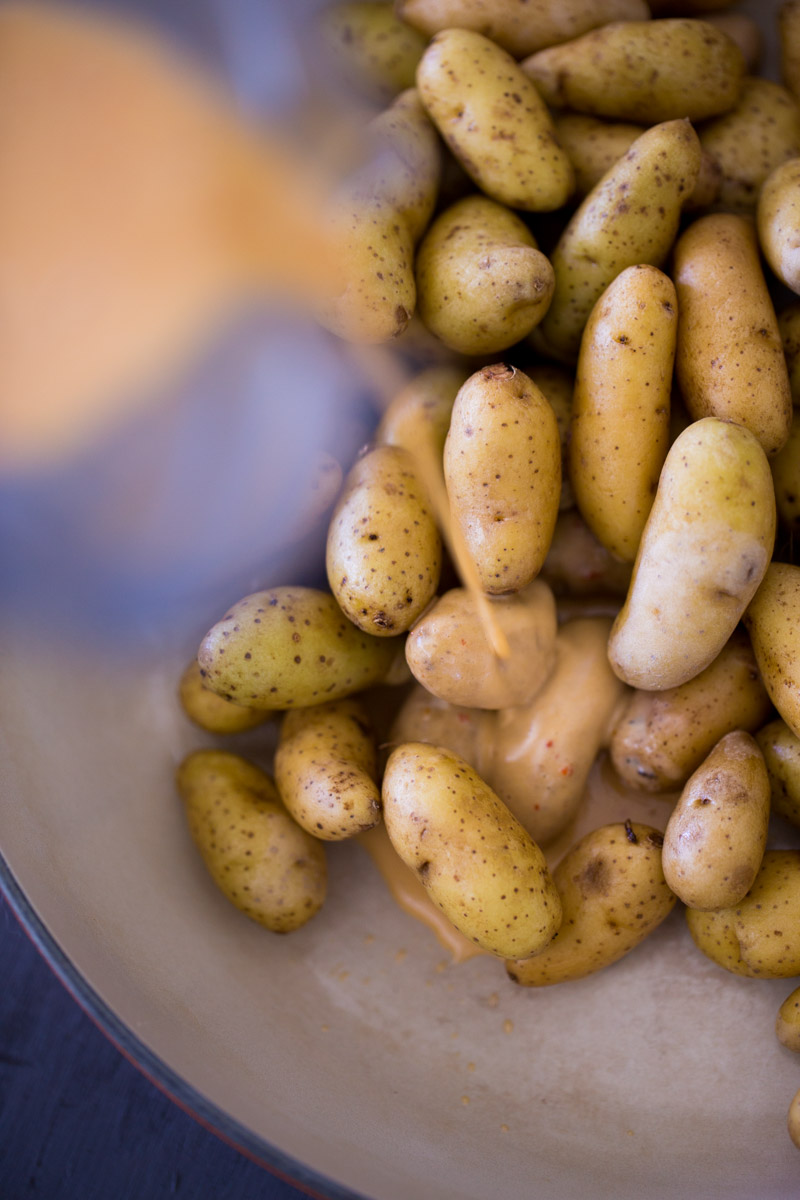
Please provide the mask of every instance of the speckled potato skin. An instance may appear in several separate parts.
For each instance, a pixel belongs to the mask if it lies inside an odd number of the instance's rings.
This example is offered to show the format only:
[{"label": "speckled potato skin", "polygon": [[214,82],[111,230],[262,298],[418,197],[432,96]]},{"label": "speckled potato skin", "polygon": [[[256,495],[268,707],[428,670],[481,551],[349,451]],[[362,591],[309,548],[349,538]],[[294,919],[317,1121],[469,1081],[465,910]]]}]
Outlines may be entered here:
[{"label": "speckled potato skin", "polygon": [[474,373],[461,388],[455,402],[444,457],[444,473],[453,521],[458,525],[476,565],[483,589],[493,596],[522,589],[538,574],[551,542],[558,512],[561,483],[561,454],[557,420],[546,399],[525,373],[498,363]]},{"label": "speckled potato skin", "polygon": [[414,85],[416,68],[426,45],[426,38],[397,17],[389,3],[366,0],[334,3],[320,14],[320,30],[326,52],[333,57],[338,74],[349,83],[379,102],[386,102],[399,92]]},{"label": "speckled potato skin", "polygon": [[422,103],[417,88],[410,87],[397,96],[392,104],[371,121],[367,129],[367,137],[372,153],[367,169],[376,190],[395,211],[409,231],[414,244],[418,241],[430,221],[437,199],[442,167],[441,143]]},{"label": "speckled potato skin", "polygon": [[720,165],[722,173],[717,203],[731,212],[754,213],[760,188],[772,170],[783,162],[800,154],[800,111],[792,94],[785,88],[770,80],[748,76],[744,81],[738,101],[729,112],[706,123],[699,130],[701,145]]},{"label": "speckled potato skin", "polygon": [[728,111],[737,101],[745,68],[742,52],[724,33],[700,21],[681,18],[640,22],[613,22],[562,45],[550,47],[524,60],[522,66],[536,84],[548,105],[588,114],[652,124],[684,118],[696,121]]},{"label": "speckled potato skin", "polygon": [[613,731],[610,744],[610,757],[617,774],[627,786],[646,791],[659,792],[681,788],[722,737],[738,728],[754,734],[771,713],[771,703],[757,669],[754,653],[745,631],[737,629],[715,659],[706,669],[684,684],[660,692],[634,691]]},{"label": "speckled potato skin", "polygon": [[616,673],[633,687],[659,691],[681,685],[700,673],[717,657],[747,608],[769,565],[775,534],[775,504],[769,463],[755,436],[746,429],[709,416],[690,425],[672,445],[662,472],[655,500],[641,540],[627,599],[615,622],[609,643],[609,658]]},{"label": "speckled potato skin", "polygon": [[489,355],[505,350],[526,336],[545,315],[556,282],[551,264],[538,248],[526,225],[509,209],[485,196],[473,195],[460,200],[439,215],[419,245],[416,261],[416,279],[419,314],[428,329],[456,352],[467,355]]},{"label": "speckled potato skin", "polygon": [[693,909],[712,910],[737,905],[751,888],[761,863],[766,844],[770,807],[770,787],[764,760],[757,743],[747,732],[737,730],[725,735],[689,779],[670,817],[665,831],[662,861],[666,883],[682,902]]},{"label": "speckled potato skin", "polygon": [[380,793],[376,782],[377,762],[376,748],[365,709],[356,699],[346,698],[332,703],[286,713],[282,726],[274,764],[275,782],[285,807],[296,822],[315,837],[329,841],[343,840],[374,827],[381,820]]},{"label": "speckled potato skin", "polygon": [[600,749],[607,744],[610,732],[627,691],[611,670],[605,653],[611,620],[601,617],[587,617],[565,622],[558,631],[555,669],[530,705],[497,712],[493,736],[494,753],[486,771],[487,781],[537,842],[544,845],[556,838],[574,817],[582,801],[589,772]]},{"label": "speckled potato skin", "polygon": [[410,742],[394,750],[388,760],[383,782],[384,822],[395,850],[422,882],[432,900],[461,932],[481,948],[504,959],[515,955],[524,958],[542,951],[552,939],[561,922],[561,906],[541,850],[489,787],[465,761],[445,748]]},{"label": "speckled potato skin", "polygon": [[670,398],[677,326],[677,303],[673,283],[655,267],[641,265],[627,268],[610,285],[596,303],[583,334],[576,376],[568,458],[570,479],[579,510],[597,539],[618,559],[633,562],[651,508],[668,447]]},{"label": "speckled potato skin", "polygon": [[778,24],[780,44],[781,76],[783,81],[796,98],[800,101],[800,3],[796,0],[784,0],[778,11]]},{"label": "speckled potato skin", "polygon": [[554,356],[571,363],[577,356],[581,335],[594,304],[608,285],[627,267],[644,263],[660,267],[668,255],[676,235],[684,201],[694,190],[701,162],[700,142],[688,121],[675,121],[656,126],[641,135],[588,195],[569,222],[550,257],[557,278],[552,304],[536,331]]},{"label": "speckled potato skin", "polygon": [[755,733],[755,737],[764,757],[771,787],[772,811],[800,827],[800,738],[792,732],[782,719],[778,718],[765,725]]},{"label": "speckled potato skin", "polygon": [[613,964],[640,944],[671,912],[676,898],[666,885],[661,866],[662,834],[652,827],[635,823],[615,823],[599,828],[580,840],[554,870],[554,879],[562,903],[563,915],[561,928],[548,949],[525,962],[511,961],[506,964],[510,979],[523,986],[540,987],[581,978]]},{"label": "speckled potato skin", "polygon": [[554,595],[545,583],[536,580],[518,593],[491,601],[496,621],[508,640],[510,654],[507,659],[497,658],[489,642],[474,598],[466,588],[452,589],[439,598],[410,631],[405,648],[407,662],[415,678],[433,694],[455,705],[483,709],[497,709],[530,703],[549,677],[555,664],[557,620]]},{"label": "speckled potato skin", "polygon": [[718,965],[737,975],[756,978],[787,978],[800,974],[800,850],[766,850],[761,867],[749,892],[739,904],[711,912],[687,909],[686,916],[690,933],[697,947]]},{"label": "speckled potato skin", "polygon": [[619,562],[598,542],[576,509],[560,514],[549,551],[540,576],[550,585],[557,596],[583,597],[602,596],[624,597],[628,591],[632,573],[631,564]]},{"label": "speckled potato skin", "polygon": [[[743,425],[757,436],[767,454],[775,454],[788,438],[792,407],[790,387],[777,320],[761,267],[753,224],[739,215],[719,212],[696,220],[679,239],[675,247],[674,276],[679,308],[676,374],[681,393],[693,419],[714,416]],[[731,279],[738,280],[735,288],[731,288]]]},{"label": "speckled potato skin", "polygon": [[749,633],[758,665],[768,693],[779,714],[796,735],[800,737],[800,568],[784,563],[773,562],[769,566],[762,582],[743,619]]},{"label": "speckled potato skin", "polygon": [[[760,25],[752,18],[741,12],[705,12],[701,3],[697,10],[700,19],[726,34],[737,44],[742,53],[747,71],[753,73],[758,69],[763,49],[763,39]],[[724,8],[730,0],[725,0]]]},{"label": "speckled potato skin", "polygon": [[458,366],[442,365],[427,368],[414,377],[393,399],[380,420],[374,439],[376,445],[394,445],[414,453],[422,441],[430,443],[437,461],[441,461],[450,424],[452,409],[458,391],[467,378],[467,372]]},{"label": "speckled potato skin", "polygon": [[794,532],[800,532],[800,410],[794,408],[789,436],[783,447],[771,460],[777,510],[778,516],[783,525]]},{"label": "speckled potato skin", "polygon": [[575,183],[571,164],[556,138],[552,119],[535,86],[506,51],[480,34],[468,30],[452,28],[438,33],[429,45],[417,69],[417,85],[423,103],[451,151],[479,188],[488,196],[510,207],[531,211],[552,211],[564,205]]},{"label": "speckled potato skin", "polygon": [[205,685],[220,695],[253,708],[280,709],[311,706],[349,695],[385,679],[397,651],[390,641],[365,634],[345,618],[332,595],[312,588],[284,587],[255,593],[240,600],[206,635],[197,656]]},{"label": "speckled potato skin", "polygon": [[800,301],[788,306],[778,314],[778,324],[785,356],[793,402],[794,406],[800,406]]},{"label": "speckled potato skin", "polygon": [[575,502],[566,467],[567,447],[571,420],[574,386],[574,376],[564,368],[549,363],[530,366],[525,372],[543,394],[553,410],[557,422],[561,447],[562,473],[562,482],[559,503],[559,513],[574,507]]},{"label": "speckled potato skin", "polygon": [[781,164],[772,171],[764,183],[758,200],[757,213],[758,236],[761,249],[769,265],[780,280],[795,293],[800,294],[800,248],[797,243],[796,231],[800,220],[800,158],[795,158]]},{"label": "speckled potato skin", "polygon": [[364,632],[386,637],[407,632],[436,593],[441,565],[441,540],[423,487],[416,473],[411,455],[397,446],[376,447],[357,462],[346,479],[344,489],[333,512],[327,540],[326,563],[329,585],[344,614]]},{"label": "speckled potato skin", "polygon": [[395,10],[403,20],[429,36],[451,27],[474,30],[500,45],[515,57],[520,58],[542,48],[568,40],[607,22],[619,20],[647,20],[650,13],[643,0],[559,0],[558,4],[549,0],[395,0]]},{"label": "speckled potato skin", "polygon": [[776,1020],[776,1035],[779,1041],[790,1050],[800,1053],[800,986],[789,995],[780,1007]]},{"label": "speckled potato skin", "polygon": [[214,882],[230,902],[250,918],[276,933],[288,933],[301,927],[319,911],[325,899],[327,878],[324,847],[294,822],[281,803],[272,781],[258,768],[235,754],[203,749],[188,756],[179,767],[175,781],[184,804],[191,835]]},{"label": "speckled potato skin", "polygon": [[206,687],[197,661],[193,660],[184,671],[179,687],[179,698],[186,716],[202,729],[218,735],[227,735],[250,730],[269,720],[272,714],[267,710],[250,708],[236,703],[217,694]]},{"label": "speckled potato skin", "polygon": [[466,761],[481,777],[485,777],[485,767],[491,757],[493,746],[494,712],[453,705],[433,695],[420,684],[415,684],[393,722],[389,736],[391,747],[410,742],[420,742],[446,748]]}]

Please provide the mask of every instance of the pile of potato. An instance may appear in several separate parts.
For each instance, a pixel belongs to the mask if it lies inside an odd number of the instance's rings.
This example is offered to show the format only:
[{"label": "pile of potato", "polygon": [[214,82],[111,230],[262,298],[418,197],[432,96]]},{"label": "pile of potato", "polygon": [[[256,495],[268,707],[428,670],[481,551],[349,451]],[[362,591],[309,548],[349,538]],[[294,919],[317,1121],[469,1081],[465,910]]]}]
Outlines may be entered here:
[{"label": "pile of potato", "polygon": [[[383,108],[363,133],[368,152],[335,189],[327,218],[344,263],[340,290],[320,307],[319,320],[348,343],[389,343],[411,377],[384,410],[372,444],[347,473],[328,523],[326,591],[286,585],[244,597],[209,631],[181,685],[184,709],[203,729],[230,735],[283,712],[274,780],[229,750],[199,750],[182,763],[177,776],[192,834],[216,883],[241,911],[278,933],[298,928],[321,908],[326,890],[324,845],[384,824],[394,847],[453,925],[527,987],[575,979],[615,962],[658,926],[680,899],[696,946],[729,972],[768,979],[800,975],[800,850],[766,850],[770,811],[800,826],[800,568],[791,562],[792,535],[800,524],[800,305],[783,290],[800,291],[800,0],[780,9],[784,86],[755,76],[760,32],[746,17],[673,1],[574,0],[397,0],[397,4],[337,3],[323,15],[322,39],[339,75]],[[600,827],[577,843],[550,874],[541,848],[568,829],[583,801],[590,768],[604,750],[626,787],[679,794],[664,832],[629,820]],[[783,1044],[800,1051],[800,988],[781,1007],[776,1030]],[[375,688],[390,684],[397,698],[391,728],[372,730]],[[790,1106],[789,1131],[800,1146],[800,1092]]]}]

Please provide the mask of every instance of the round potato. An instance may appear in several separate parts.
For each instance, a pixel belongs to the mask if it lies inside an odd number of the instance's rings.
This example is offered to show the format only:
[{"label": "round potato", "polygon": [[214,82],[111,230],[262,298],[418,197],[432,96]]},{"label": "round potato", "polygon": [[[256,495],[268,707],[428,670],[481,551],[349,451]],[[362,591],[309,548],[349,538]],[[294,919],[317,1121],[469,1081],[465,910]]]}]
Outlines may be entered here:
[{"label": "round potato", "polygon": [[323,846],[295,823],[285,809],[271,780],[258,767],[231,753],[203,749],[188,756],[179,767],[175,780],[185,808],[190,833],[214,882],[230,902],[250,918],[274,932],[288,933],[302,926],[321,909],[326,893],[326,864]]},{"label": "round potato", "polygon": [[758,201],[757,212],[758,236],[762,252],[776,276],[795,293],[800,294],[800,250],[797,240],[796,232],[800,218],[800,157],[784,162],[773,170],[763,184]]},{"label": "round potato", "polygon": [[433,447],[436,459],[441,460],[450,423],[453,404],[457,394],[467,377],[467,372],[459,367],[448,365],[430,366],[418,374],[394,397],[382,416],[375,435],[375,444],[398,446],[412,453],[416,451],[421,442],[427,442]]},{"label": "round potato", "polygon": [[631,564],[618,561],[596,539],[578,512],[574,510],[560,514],[550,548],[542,568],[541,578],[547,582],[558,597],[565,596],[587,597],[598,596],[625,597],[632,577]]},{"label": "round potato", "polygon": [[778,718],[765,725],[754,735],[763,754],[770,782],[773,811],[796,825],[800,827],[800,739],[793,733],[782,719]]},{"label": "round potato", "polygon": [[749,632],[758,665],[768,693],[779,714],[794,733],[800,737],[800,568],[788,564],[773,562],[769,566],[761,584],[744,616],[744,622]]},{"label": "round potato", "polygon": [[464,760],[444,748],[411,742],[394,750],[388,759],[383,784],[384,821],[393,846],[405,863],[415,871],[433,901],[462,933],[486,951],[504,958],[538,954],[551,941],[561,922],[561,906],[541,850],[483,780]]},{"label": "round potato", "polygon": [[217,694],[206,687],[199,664],[194,659],[186,668],[179,684],[179,698],[185,714],[197,725],[207,731],[219,735],[234,734],[255,728],[271,718],[273,714],[266,710],[246,707]]},{"label": "round potato", "polygon": [[756,742],[747,732],[737,730],[725,735],[688,781],[669,820],[665,833],[662,859],[665,878],[672,891],[690,908],[709,910],[731,907],[739,903],[750,890],[761,863],[766,844],[770,807],[770,787],[764,760]]},{"label": "round potato", "polygon": [[781,1006],[776,1021],[776,1035],[779,1041],[790,1050],[800,1053],[800,986],[788,996]]},{"label": "round potato", "polygon": [[320,28],[324,49],[342,80],[378,102],[387,102],[400,91],[413,86],[417,65],[426,46],[425,37],[398,17],[391,6],[382,0],[350,0],[333,4],[320,14]]}]

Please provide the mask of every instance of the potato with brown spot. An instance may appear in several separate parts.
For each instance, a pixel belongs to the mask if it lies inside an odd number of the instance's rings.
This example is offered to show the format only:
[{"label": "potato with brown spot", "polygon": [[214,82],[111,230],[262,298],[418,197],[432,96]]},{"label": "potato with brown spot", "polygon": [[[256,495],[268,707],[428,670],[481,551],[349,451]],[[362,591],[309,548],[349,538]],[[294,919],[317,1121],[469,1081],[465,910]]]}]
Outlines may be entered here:
[{"label": "potato with brown spot", "polygon": [[316,705],[356,692],[385,679],[397,654],[397,647],[385,639],[368,636],[347,620],[331,594],[310,588],[282,587],[252,594],[242,599],[208,632],[197,654],[204,685],[219,695],[248,707],[273,710]]},{"label": "potato with brown spot", "polygon": [[767,850],[753,885],[745,897],[736,905],[712,911],[686,910],[687,923],[694,942],[705,955],[724,969],[741,976],[766,979],[787,978],[800,974],[800,850]]},{"label": "potato with brown spot", "polygon": [[662,859],[665,878],[672,891],[689,907],[702,910],[725,908],[738,904],[750,890],[761,863],[766,844],[770,807],[770,787],[764,760],[755,740],[745,731],[733,731],[722,738],[687,783],[669,820],[665,833]]},{"label": "potato with brown spot", "polygon": [[789,305],[778,314],[778,324],[788,372],[791,392],[794,406],[800,406],[800,301]]},{"label": "potato with brown spot", "polygon": [[375,743],[364,706],[356,699],[348,698],[311,708],[294,710],[284,718],[275,758],[275,782],[284,805],[297,823],[315,837],[329,841],[346,839],[373,827],[381,820],[380,794],[377,782],[377,759]]},{"label": "potato with brown spot", "polygon": [[422,743],[409,743],[395,749],[389,757],[383,783],[384,821],[393,846],[405,863],[415,871],[431,898],[457,928],[481,948],[500,957],[526,957],[541,952],[552,939],[561,921],[561,906],[541,850],[483,780],[463,759],[447,750]]},{"label": "potato with brown spot", "polygon": [[398,93],[414,85],[416,69],[426,45],[426,38],[399,18],[388,3],[372,0],[351,0],[332,4],[319,15],[319,30],[323,47],[337,74],[348,86],[381,103],[388,102]]},{"label": "potato with brown spot", "polygon": [[288,933],[301,927],[319,911],[325,899],[327,878],[324,846],[299,827],[287,813],[270,778],[258,768],[235,754],[203,749],[188,756],[177,769],[176,784],[183,801],[191,835],[214,882],[230,902],[250,918],[276,933]]},{"label": "potato with brown spot", "polygon": [[326,563],[329,585],[344,614],[361,629],[377,636],[390,637],[408,631],[435,595],[441,567],[441,541],[424,487],[416,473],[412,455],[398,446],[379,446],[360,459],[349,474],[332,516],[327,540]]},{"label": "potato with brown spot", "polygon": [[559,515],[550,548],[542,568],[541,578],[547,582],[558,597],[593,597],[598,596],[624,597],[628,590],[631,578],[631,564],[619,562],[596,539],[576,509]]},{"label": "potato with brown spot", "polygon": [[437,460],[441,461],[450,424],[452,408],[457,394],[467,377],[467,372],[458,366],[443,365],[429,367],[413,377],[392,400],[381,418],[374,439],[376,445],[395,445],[414,454],[422,441],[430,446]]},{"label": "potato with brown spot", "polygon": [[198,663],[194,659],[184,671],[179,687],[179,698],[186,716],[202,729],[218,735],[229,735],[253,729],[267,721],[273,714],[267,710],[247,707],[217,694],[206,686]]},{"label": "potato with brown spot", "polygon": [[772,458],[771,463],[778,516],[784,527],[795,533],[800,531],[800,410],[794,409],[788,438],[781,450]]},{"label": "potato with brown spot", "polygon": [[557,422],[561,447],[562,471],[562,481],[559,505],[559,513],[572,508],[575,502],[566,467],[566,459],[572,409],[574,386],[574,376],[564,368],[551,363],[544,363],[528,367],[525,372],[543,394],[553,410]]},{"label": "potato with brown spot", "polygon": [[416,261],[416,278],[419,313],[426,327],[457,353],[476,356],[498,353],[524,338],[544,316],[552,296],[555,280],[552,268],[523,221],[506,207],[484,196],[473,195],[462,199],[439,215],[419,245]]},{"label": "potato with brown spot", "polygon": [[684,118],[696,121],[728,111],[737,101],[745,69],[744,59],[738,46],[724,33],[702,21],[680,18],[637,22],[614,22],[563,44],[540,51],[523,61],[522,67],[535,82],[548,105],[593,115],[652,124]]},{"label": "potato with brown spot", "polygon": [[634,692],[613,730],[610,746],[610,756],[616,772],[627,786],[646,791],[661,792],[682,788],[720,739],[737,728],[754,734],[771,713],[771,703],[759,674],[752,648],[744,630],[737,629],[711,664],[703,671],[684,684],[660,692],[638,690]]},{"label": "potato with brown spot", "polygon": [[800,737],[800,568],[785,563],[771,562],[761,584],[744,616],[744,622],[749,632],[758,665],[768,693],[779,714],[794,733]]},{"label": "potato with brown spot", "polygon": [[796,98],[800,101],[800,3],[796,0],[784,0],[778,11],[778,24],[780,44],[781,74],[783,81]]},{"label": "potato with brown spot", "polygon": [[753,18],[742,12],[705,12],[701,6],[697,14],[701,20],[724,33],[734,41],[742,53],[747,73],[755,73],[759,65],[763,50],[763,38],[761,28]]},{"label": "potato with brown spot", "polygon": [[562,927],[546,950],[525,962],[511,961],[505,965],[510,978],[521,986],[540,987],[581,978],[613,964],[640,944],[670,914],[676,899],[665,882],[661,866],[662,834],[650,826],[629,822],[606,825],[585,836],[564,857],[554,871],[554,879],[563,907]]},{"label": "potato with brown spot", "polygon": [[758,237],[762,252],[773,272],[793,292],[800,294],[800,248],[797,237],[797,230],[800,219],[800,156],[784,162],[770,173],[762,187],[758,201],[757,212]]},{"label": "potato with brown spot", "polygon": [[491,198],[512,208],[538,212],[556,210],[567,201],[575,183],[570,161],[559,144],[550,114],[536,87],[507,52],[484,36],[466,29],[450,28],[436,34],[423,56],[417,71],[417,84],[423,104],[455,157],[478,187]]},{"label": "potato with brown spot", "polygon": [[778,718],[765,725],[754,735],[763,754],[770,782],[772,803],[772,811],[800,827],[800,739],[782,719]]},{"label": "potato with brown spot", "polygon": [[779,1041],[790,1050],[800,1054],[800,986],[789,995],[780,1007],[776,1021],[776,1035]]},{"label": "potato with brown spot", "polygon": [[488,594],[497,595],[522,589],[538,574],[548,550],[557,518],[561,483],[561,454],[557,420],[545,397],[524,373],[501,363],[478,370],[462,387],[455,402],[444,457],[444,469],[452,519],[458,525],[477,568],[482,587]]}]

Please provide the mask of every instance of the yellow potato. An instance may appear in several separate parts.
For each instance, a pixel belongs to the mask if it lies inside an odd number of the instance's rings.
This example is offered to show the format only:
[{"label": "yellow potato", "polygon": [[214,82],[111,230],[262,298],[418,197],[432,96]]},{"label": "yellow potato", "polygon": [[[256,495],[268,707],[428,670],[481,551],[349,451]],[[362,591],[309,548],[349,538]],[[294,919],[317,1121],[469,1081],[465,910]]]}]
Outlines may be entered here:
[{"label": "yellow potato", "polygon": [[394,446],[380,446],[363,456],[350,471],[330,522],[325,563],[330,587],[344,614],[363,631],[380,636],[391,636],[408,631],[436,593],[441,565],[441,542],[424,488],[414,470],[413,459],[409,452]]},{"label": "yellow potato", "polygon": [[674,276],[679,308],[676,371],[680,391],[694,420],[711,415],[745,426],[758,438],[767,454],[774,454],[788,439],[792,408],[791,393],[777,320],[760,264],[753,225],[739,215],[722,213],[700,218],[689,227],[676,243]]},{"label": "yellow potato", "polygon": [[800,294],[800,250],[796,233],[800,219],[800,157],[782,163],[772,171],[762,186],[757,209],[758,235],[761,249],[769,265],[780,280],[794,292]]},{"label": "yellow potato", "polygon": [[540,952],[551,941],[561,922],[561,906],[541,850],[483,780],[461,758],[446,749],[411,742],[395,749],[389,757],[383,783],[384,821],[394,848],[425,886],[432,900],[456,927],[482,949],[501,957],[525,957]]},{"label": "yellow potato", "polygon": [[193,660],[185,670],[179,685],[179,698],[185,714],[197,725],[209,732],[221,735],[233,734],[252,729],[262,724],[273,715],[267,710],[251,708],[238,704],[206,688],[198,661]]},{"label": "yellow potato", "polygon": [[787,1128],[791,1139],[796,1146],[800,1149],[800,1090],[797,1091],[791,1102],[787,1117]]},{"label": "yellow potato", "polygon": [[608,287],[593,308],[582,339],[575,384],[568,462],[573,491],[580,513],[599,541],[617,558],[633,562],[651,508],[668,447],[670,395],[677,328],[677,303],[673,283],[654,266],[627,267]]},{"label": "yellow potato", "polygon": [[789,1049],[795,1052],[800,1052],[800,986],[788,996],[781,1006],[776,1021],[776,1035],[781,1043]]},{"label": "yellow potato", "polygon": [[745,631],[737,629],[715,659],[706,669],[684,684],[660,692],[635,691],[613,730],[610,746],[611,760],[617,773],[628,787],[657,792],[681,788],[722,737],[738,728],[754,733],[770,714],[771,703],[759,675],[751,645]]},{"label": "yellow potato", "polygon": [[497,658],[488,640],[474,596],[465,588],[452,589],[439,598],[412,629],[406,642],[406,659],[415,678],[433,694],[457,706],[485,709],[497,709],[530,703],[549,677],[556,662],[556,610],[553,594],[546,584],[536,580],[517,593],[491,600],[497,624],[507,638],[510,654],[507,659]]},{"label": "yellow potato", "polygon": [[780,41],[781,73],[783,81],[796,98],[800,101],[800,3],[796,0],[784,0],[778,11],[778,24]]},{"label": "yellow potato", "polygon": [[429,441],[435,452],[436,459],[441,460],[450,423],[452,408],[458,391],[467,378],[467,372],[459,367],[447,365],[429,367],[418,374],[393,398],[380,421],[374,438],[376,445],[394,445],[414,453],[422,441]]},{"label": "yellow potato", "polygon": [[762,978],[787,978],[800,974],[800,850],[767,850],[753,885],[744,899],[734,906],[713,911],[686,910],[687,923],[693,940],[700,950],[720,966],[737,975]]},{"label": "yellow potato", "polygon": [[754,735],[763,754],[770,782],[773,811],[796,825],[800,827],[800,738],[792,732],[784,721],[778,718],[765,725]]},{"label": "yellow potato", "polygon": [[391,641],[366,635],[345,618],[332,595],[315,589],[296,587],[282,587],[252,594],[239,601],[206,635],[197,656],[205,685],[221,696],[261,709],[281,709],[311,706],[349,695],[386,678],[397,652]]},{"label": "yellow potato", "polygon": [[678,227],[683,202],[695,187],[701,160],[700,142],[688,121],[673,121],[648,129],[602,179],[573,215],[550,257],[557,279],[551,306],[536,332],[554,356],[571,362],[577,354],[582,332],[593,306],[606,287],[627,267],[645,263],[659,267],[670,252]]},{"label": "yellow potato", "polygon": [[380,102],[388,101],[399,92],[414,85],[416,68],[426,45],[426,38],[395,15],[391,5],[379,0],[351,0],[334,4],[320,13],[320,30],[324,47],[342,80]]},{"label": "yellow potato", "polygon": [[485,777],[485,768],[492,756],[494,735],[494,713],[490,711],[457,706],[435,696],[420,684],[415,684],[396,716],[389,734],[389,741],[392,747],[409,742],[421,742],[446,748],[464,759],[481,777]]},{"label": "yellow potato", "polygon": [[784,525],[794,532],[800,531],[800,411],[794,409],[788,440],[771,461],[778,516]]},{"label": "yellow potato", "polygon": [[522,67],[533,79],[548,105],[596,115],[651,124],[685,118],[696,121],[728,111],[736,102],[746,66],[740,48],[724,33],[698,20],[681,18],[639,22],[614,22],[571,41],[541,51],[524,60]]},{"label": "yellow potato", "polygon": [[525,372],[543,394],[553,410],[557,422],[561,447],[562,473],[562,481],[559,508],[561,512],[573,507],[575,502],[566,467],[566,459],[574,390],[574,376],[561,367],[547,363],[529,367]]},{"label": "yellow potato", "polygon": [[800,405],[800,301],[789,305],[778,315],[778,324],[787,365],[791,392],[794,406]]},{"label": "yellow potato", "polygon": [[563,906],[562,926],[548,949],[525,962],[509,962],[506,967],[511,980],[524,986],[546,986],[583,977],[619,961],[649,935],[670,914],[676,899],[665,883],[661,866],[662,834],[649,826],[628,822],[604,826],[590,833],[573,847],[555,869],[554,879]]},{"label": "yellow potato", "polygon": [[474,195],[462,199],[439,215],[421,242],[416,259],[416,279],[419,313],[426,326],[450,348],[467,356],[499,353],[524,338],[543,317],[551,300],[555,280],[553,270],[523,221],[507,208],[484,196]]},{"label": "yellow potato", "polygon": [[447,29],[437,34],[424,54],[417,71],[417,84],[424,106],[456,158],[483,192],[508,207],[534,211],[550,211],[563,206],[575,185],[571,164],[557,141],[551,117],[535,86],[506,51],[480,34],[464,29]]},{"label": "yellow potato", "polygon": [[530,54],[537,50],[575,37],[599,25],[618,20],[646,20],[650,14],[644,0],[558,0],[557,4],[549,0],[458,0],[395,0],[396,13],[410,25],[429,36],[451,27],[474,30],[495,42],[517,58]]},{"label": "yellow potato", "polygon": [[641,540],[628,597],[614,625],[609,644],[609,658],[616,673],[633,686],[649,690],[664,690],[687,682],[713,662],[733,632],[766,572],[772,552],[775,532],[775,506],[769,463],[755,436],[746,429],[709,416],[690,425],[671,447],[659,481],[656,498]]},{"label": "yellow potato", "polygon": [[284,719],[275,758],[275,781],[281,798],[289,813],[300,826],[317,838],[333,841],[351,837],[375,826],[381,819],[380,794],[377,784],[377,755],[369,721],[363,704],[349,698],[288,713]]},{"label": "yellow potato", "polygon": [[422,104],[418,90],[410,88],[398,95],[391,105],[371,121],[366,132],[371,154],[366,170],[376,191],[396,212],[408,229],[414,242],[418,241],[430,221],[436,202],[441,172],[441,149],[439,140]]},{"label": "yellow potato", "polygon": [[619,562],[598,542],[577,511],[573,510],[561,514],[558,519],[550,548],[541,572],[541,578],[549,584],[557,596],[570,596],[589,597],[598,595],[624,597],[629,587],[631,578],[631,564]]},{"label": "yellow potato", "polygon": [[761,863],[766,844],[770,807],[770,786],[763,757],[755,740],[746,732],[739,730],[726,734],[688,781],[667,824],[662,855],[663,870],[668,886],[690,908],[705,910],[728,908],[739,903],[750,890]]},{"label": "yellow potato", "polygon": [[230,902],[250,918],[276,933],[288,933],[300,927],[318,912],[326,896],[326,865],[323,845],[299,827],[287,813],[270,778],[258,768],[235,754],[203,749],[188,756],[177,770],[176,783],[185,807],[190,833],[214,882]]},{"label": "yellow potato", "polygon": [[560,440],[555,416],[545,397],[526,375],[512,367],[498,364],[478,370],[462,387],[455,402],[444,457],[445,476],[453,521],[458,525],[476,565],[483,589],[494,596],[526,587],[540,570],[551,541],[558,512],[561,478]]},{"label": "yellow potato", "polygon": [[760,26],[752,17],[740,12],[706,12],[701,9],[697,14],[700,19],[726,34],[737,44],[744,58],[746,70],[751,73],[756,71],[760,63],[763,47],[763,39]]},{"label": "yellow potato", "polygon": [[744,616],[744,622],[749,632],[758,665],[768,693],[779,714],[794,733],[800,737],[800,568],[784,563],[773,562],[769,566],[761,584]]}]

